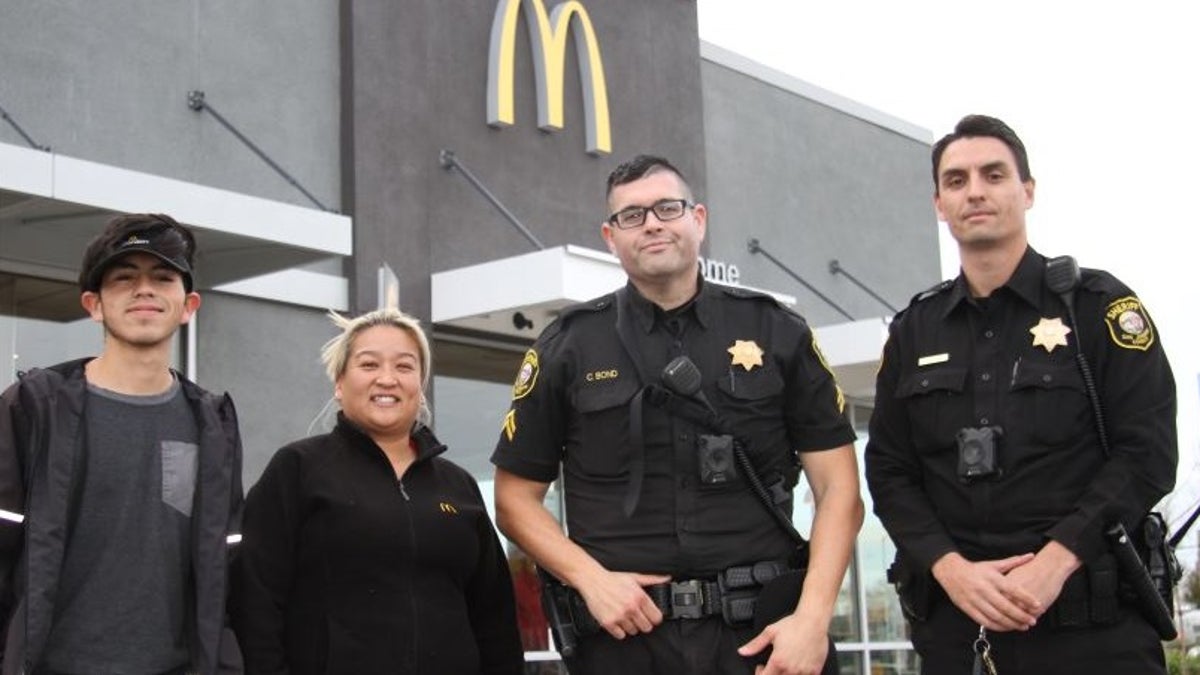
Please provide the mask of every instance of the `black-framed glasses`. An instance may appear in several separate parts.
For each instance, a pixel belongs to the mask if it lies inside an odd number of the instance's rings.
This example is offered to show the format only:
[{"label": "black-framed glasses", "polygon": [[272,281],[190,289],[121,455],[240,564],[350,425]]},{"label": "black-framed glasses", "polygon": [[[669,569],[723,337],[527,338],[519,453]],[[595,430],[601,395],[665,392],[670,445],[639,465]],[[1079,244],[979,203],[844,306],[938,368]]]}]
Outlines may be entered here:
[{"label": "black-framed glasses", "polygon": [[657,219],[662,222],[674,220],[683,216],[687,209],[695,205],[685,199],[663,199],[648,207],[636,206],[626,208],[609,216],[608,222],[620,229],[629,229],[639,227],[645,223],[647,212],[652,211]]}]

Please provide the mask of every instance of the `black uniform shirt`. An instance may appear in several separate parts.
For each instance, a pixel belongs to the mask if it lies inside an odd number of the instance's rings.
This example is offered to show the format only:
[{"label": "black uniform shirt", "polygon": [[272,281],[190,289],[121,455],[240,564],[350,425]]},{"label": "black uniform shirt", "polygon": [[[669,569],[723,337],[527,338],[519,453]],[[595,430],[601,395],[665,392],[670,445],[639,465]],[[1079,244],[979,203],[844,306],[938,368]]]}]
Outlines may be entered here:
[{"label": "black uniform shirt", "polygon": [[[1119,519],[1129,527],[1173,487],[1177,459],[1174,380],[1158,335],[1141,303],[1124,284],[1103,271],[1084,270],[1075,301],[1079,326],[1070,328],[1064,302],[1044,285],[1045,258],[1029,248],[1009,281],[985,299],[971,299],[963,276],[920,295],[892,323],[877,384],[876,401],[866,453],[866,474],[876,511],[898,547],[923,569],[954,549],[969,559],[991,559],[1037,550],[1052,538],[1087,562],[1104,550],[1103,528]],[[1003,431],[998,450],[1000,475],[966,482],[958,476],[957,432],[964,427],[999,426]],[[1075,352],[1082,343],[1105,414],[1112,455],[1106,461]]]},{"label": "black uniform shirt", "polygon": [[797,452],[831,449],[852,442],[855,436],[841,412],[842,398],[804,320],[766,295],[702,283],[694,301],[667,314],[642,297],[630,283],[623,292],[570,308],[542,334],[526,358],[514,386],[514,399],[492,461],[501,468],[528,479],[551,482],[563,467],[568,534],[608,569],[703,576],[736,564],[788,557],[794,545],[740,478],[718,486],[700,484],[695,435],[706,431],[647,403],[643,409],[644,478],[634,513],[628,518],[622,511],[631,476],[630,402],[644,385],[617,332],[617,321],[627,322],[645,371],[655,380],[672,357],[687,354],[703,373],[702,392],[741,438],[748,440],[748,454],[763,478],[786,477],[790,489],[797,479]]}]

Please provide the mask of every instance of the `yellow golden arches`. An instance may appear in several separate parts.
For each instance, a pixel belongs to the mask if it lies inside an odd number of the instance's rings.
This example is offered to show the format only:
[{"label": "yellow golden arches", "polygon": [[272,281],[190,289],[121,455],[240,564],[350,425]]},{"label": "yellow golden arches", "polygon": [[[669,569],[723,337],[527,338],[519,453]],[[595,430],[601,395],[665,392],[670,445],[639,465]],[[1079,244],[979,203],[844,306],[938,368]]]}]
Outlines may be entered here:
[{"label": "yellow golden arches", "polygon": [[569,32],[574,35],[583,93],[586,128],[586,151],[592,154],[607,154],[611,152],[611,136],[606,83],[599,45],[587,11],[579,0],[568,0],[558,5],[548,15],[543,0],[499,0],[495,12],[490,40],[487,97],[487,123],[494,126],[508,126],[514,123],[514,85],[516,29],[519,11],[524,6],[535,71],[539,128],[549,131],[563,128],[565,50]]}]

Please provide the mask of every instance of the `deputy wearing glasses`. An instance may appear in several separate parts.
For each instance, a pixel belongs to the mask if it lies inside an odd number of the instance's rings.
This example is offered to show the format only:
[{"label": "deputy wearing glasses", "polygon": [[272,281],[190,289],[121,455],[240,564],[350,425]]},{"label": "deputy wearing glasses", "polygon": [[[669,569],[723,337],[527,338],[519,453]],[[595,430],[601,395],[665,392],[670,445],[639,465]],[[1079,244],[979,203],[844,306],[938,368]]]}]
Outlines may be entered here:
[{"label": "deputy wearing glasses", "polygon": [[[843,398],[804,320],[768,296],[704,282],[697,267],[707,216],[678,170],[663,158],[640,156],[618,167],[608,178],[608,215],[600,233],[630,279],[620,291],[565,310],[527,353],[514,385],[512,402],[494,455],[498,525],[542,567],[569,588],[567,607],[577,641],[566,660],[570,673],[754,673],[758,662],[766,674],[837,672],[827,627],[862,517],[852,431],[842,414]],[[750,489],[745,469],[737,469],[728,441],[734,436],[779,509],[788,514],[802,467],[817,506],[807,561],[797,556],[795,542]],[[799,600],[792,591],[777,616],[757,627],[745,611],[764,581],[788,568],[808,563]],[[667,394],[661,373],[678,356],[687,356],[699,369],[699,392]],[[562,470],[569,537],[543,504],[544,495]],[[695,409],[713,410],[728,432],[723,435]]]}]

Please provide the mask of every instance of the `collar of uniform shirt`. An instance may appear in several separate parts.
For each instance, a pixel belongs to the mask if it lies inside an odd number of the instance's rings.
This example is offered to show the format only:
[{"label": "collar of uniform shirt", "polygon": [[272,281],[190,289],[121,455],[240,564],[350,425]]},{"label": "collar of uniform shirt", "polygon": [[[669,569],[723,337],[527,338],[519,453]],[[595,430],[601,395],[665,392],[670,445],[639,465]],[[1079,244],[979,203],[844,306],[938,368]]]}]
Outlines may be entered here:
[{"label": "collar of uniform shirt", "polygon": [[[625,295],[628,299],[628,305],[632,310],[640,328],[647,334],[652,331],[656,320],[656,313],[663,310],[640,294],[632,283],[627,283]],[[691,307],[696,319],[702,328],[707,328],[711,322],[711,295],[715,290],[701,276],[698,281],[698,291],[691,301],[671,312],[685,312]]]}]

